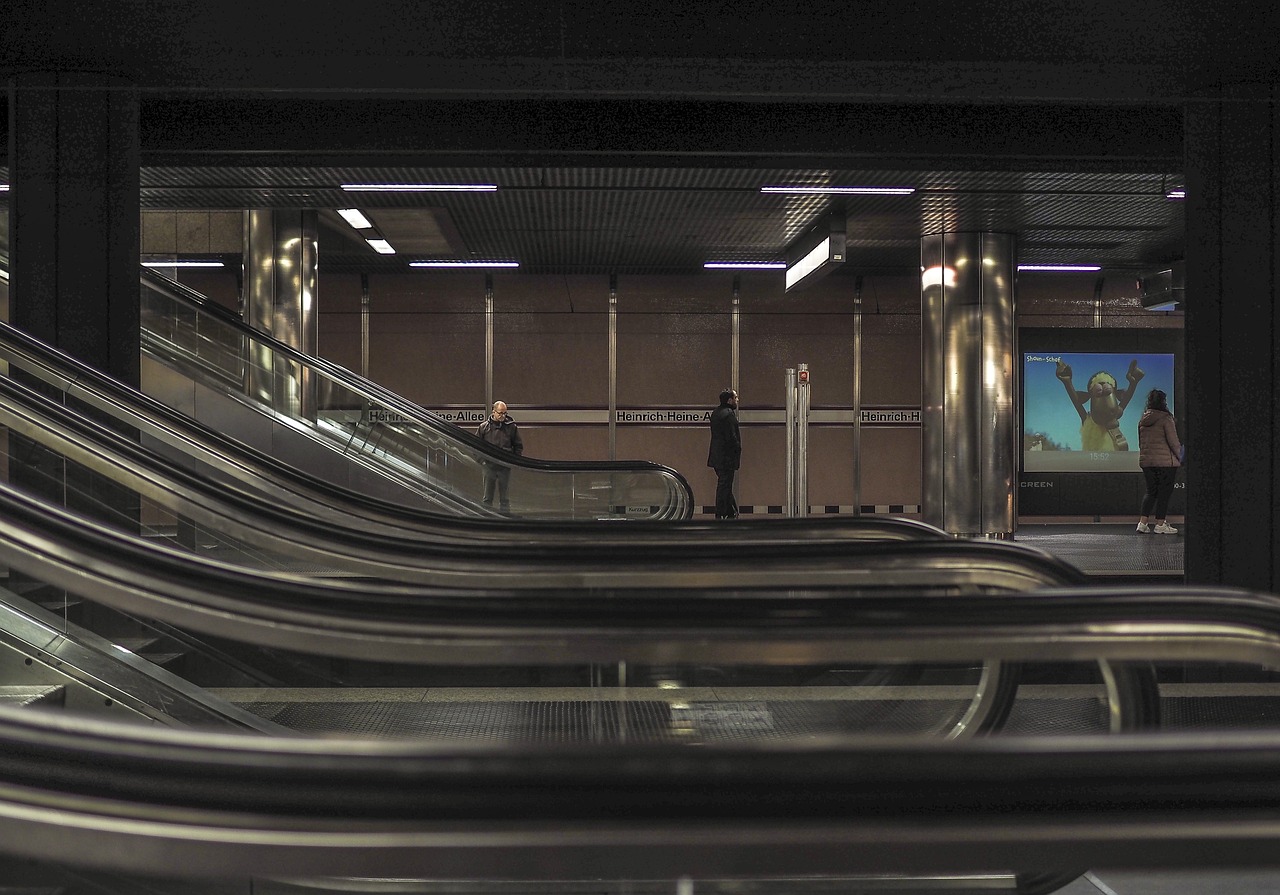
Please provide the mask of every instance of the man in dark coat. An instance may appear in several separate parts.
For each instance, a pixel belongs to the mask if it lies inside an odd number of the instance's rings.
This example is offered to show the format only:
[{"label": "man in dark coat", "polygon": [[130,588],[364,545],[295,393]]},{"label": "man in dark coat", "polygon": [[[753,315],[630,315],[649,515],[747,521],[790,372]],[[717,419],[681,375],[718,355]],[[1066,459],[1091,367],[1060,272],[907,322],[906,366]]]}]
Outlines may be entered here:
[{"label": "man in dark coat", "polygon": [[[498,400],[493,406],[492,414],[477,430],[478,436],[500,450],[519,456],[523,454],[523,444],[515,421],[508,414],[507,404]],[[496,490],[501,512],[509,513],[509,486],[511,467],[504,463],[481,461],[484,474],[483,503],[487,506],[492,506]]]},{"label": "man in dark coat", "polygon": [[717,476],[715,515],[716,519],[732,519],[738,517],[738,508],[733,492],[735,474],[740,465],[741,441],[737,411],[739,396],[735,390],[729,388],[722,391],[719,396],[720,404],[710,415],[711,437],[707,465],[715,471]]}]

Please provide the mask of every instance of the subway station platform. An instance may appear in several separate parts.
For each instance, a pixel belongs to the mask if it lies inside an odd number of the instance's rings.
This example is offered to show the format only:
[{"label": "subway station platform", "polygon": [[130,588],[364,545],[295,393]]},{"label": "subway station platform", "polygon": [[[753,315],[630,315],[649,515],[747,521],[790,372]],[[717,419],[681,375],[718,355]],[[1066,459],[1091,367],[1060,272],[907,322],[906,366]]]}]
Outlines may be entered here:
[{"label": "subway station platform", "polygon": [[1015,542],[1038,548],[1072,564],[1086,574],[1101,579],[1133,579],[1133,583],[1157,580],[1180,581],[1184,573],[1184,550],[1187,528],[1184,522],[1171,518],[1170,523],[1179,529],[1176,535],[1143,534],[1136,531],[1136,520],[1122,523],[1020,523],[1014,538]]}]

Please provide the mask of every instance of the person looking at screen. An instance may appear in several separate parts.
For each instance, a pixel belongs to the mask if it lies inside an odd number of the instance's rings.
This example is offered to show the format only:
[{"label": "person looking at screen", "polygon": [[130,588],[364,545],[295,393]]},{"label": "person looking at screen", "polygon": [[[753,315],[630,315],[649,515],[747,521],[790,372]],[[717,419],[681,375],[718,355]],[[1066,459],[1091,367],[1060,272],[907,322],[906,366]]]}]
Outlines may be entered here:
[{"label": "person looking at screen", "polygon": [[[1176,534],[1178,530],[1166,523],[1167,505],[1174,489],[1177,471],[1181,464],[1183,449],[1177,435],[1175,419],[1169,410],[1165,391],[1153,388],[1148,394],[1145,410],[1138,424],[1140,456],[1139,463],[1146,480],[1146,492],[1143,498],[1137,531],[1141,533]],[[1154,527],[1148,524],[1153,514],[1155,519]]]},{"label": "person looking at screen", "polygon": [[1107,371],[1099,371],[1089,378],[1086,391],[1076,391],[1072,381],[1073,372],[1071,366],[1058,360],[1055,375],[1063,384],[1081,420],[1081,451],[1129,451],[1128,441],[1119,428],[1119,420],[1134,395],[1138,383],[1145,375],[1134,358],[1130,363],[1126,375],[1128,386],[1124,391],[1118,391],[1116,378]]}]

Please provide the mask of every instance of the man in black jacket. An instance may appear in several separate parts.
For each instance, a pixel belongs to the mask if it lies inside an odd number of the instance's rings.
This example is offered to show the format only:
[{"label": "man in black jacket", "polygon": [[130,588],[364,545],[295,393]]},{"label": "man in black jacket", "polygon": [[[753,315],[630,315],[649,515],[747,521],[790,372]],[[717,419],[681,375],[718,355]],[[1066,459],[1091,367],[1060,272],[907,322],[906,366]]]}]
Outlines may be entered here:
[{"label": "man in black jacket", "polygon": [[738,517],[738,508],[733,492],[735,474],[740,465],[741,447],[739,424],[737,414],[738,392],[728,387],[719,394],[720,405],[711,413],[710,420],[711,437],[707,465],[716,471],[717,479],[715,514],[716,519],[732,519]]},{"label": "man in black jacket", "polygon": [[[507,404],[497,401],[489,418],[478,427],[477,436],[498,449],[520,456],[524,450],[516,423],[508,414]],[[509,483],[512,469],[508,464],[491,461],[482,461],[484,476],[483,503],[487,506],[492,506],[496,489],[501,511],[505,514],[509,512]]]}]

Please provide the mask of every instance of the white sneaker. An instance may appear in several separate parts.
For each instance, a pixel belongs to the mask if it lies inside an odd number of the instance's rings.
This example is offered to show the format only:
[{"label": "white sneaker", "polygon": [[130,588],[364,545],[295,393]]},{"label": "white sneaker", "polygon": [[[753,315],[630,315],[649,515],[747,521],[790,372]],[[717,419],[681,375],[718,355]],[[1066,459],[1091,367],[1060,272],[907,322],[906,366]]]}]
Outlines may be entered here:
[{"label": "white sneaker", "polygon": [[1136,531],[1140,533],[1150,533],[1152,530],[1149,524],[1139,522],[1136,527]]},{"label": "white sneaker", "polygon": [[1171,526],[1166,523],[1158,523],[1153,529],[1154,532],[1160,534],[1178,534],[1178,529]]}]

